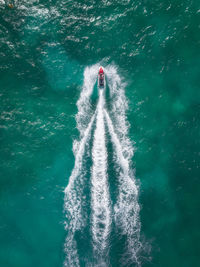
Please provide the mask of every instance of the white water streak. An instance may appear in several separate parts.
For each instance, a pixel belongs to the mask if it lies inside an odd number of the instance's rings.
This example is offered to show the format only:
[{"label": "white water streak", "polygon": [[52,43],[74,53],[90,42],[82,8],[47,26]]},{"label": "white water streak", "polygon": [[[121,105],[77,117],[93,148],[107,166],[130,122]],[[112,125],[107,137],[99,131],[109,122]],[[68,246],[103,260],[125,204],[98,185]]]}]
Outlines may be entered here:
[{"label": "white water streak", "polygon": [[116,153],[117,163],[122,169],[119,176],[119,183],[120,183],[118,200],[114,208],[116,225],[117,225],[121,228],[123,233],[127,236],[128,253],[130,258],[136,262],[139,267],[138,254],[139,250],[141,246],[141,244],[139,240],[140,236],[140,228],[139,213],[140,209],[137,198],[138,198],[138,190],[134,180],[134,177],[130,177],[129,161],[123,156],[122,149],[120,142],[116,134],[111,120],[106,110],[104,110],[106,120],[111,137]]},{"label": "white water streak", "polygon": [[76,242],[74,239],[74,235],[77,230],[81,229],[84,225],[84,220],[82,214],[82,199],[81,197],[85,171],[84,173],[83,165],[85,150],[85,148],[90,138],[91,134],[92,127],[96,114],[91,116],[90,99],[97,76],[98,66],[97,65],[86,68],[84,74],[84,82],[82,91],[79,99],[77,103],[78,111],[76,117],[77,127],[80,132],[81,139],[79,142],[75,140],[73,146],[74,153],[75,157],[75,164],[70,177],[69,182],[65,190],[64,208],[66,213],[66,218],[67,220],[66,225],[67,235],[65,243],[66,258],[65,262],[65,266],[79,266],[79,260],[77,251],[76,246]]},{"label": "white water streak", "polygon": [[101,261],[103,256],[105,256],[106,249],[108,248],[108,239],[110,231],[111,218],[110,201],[108,184],[107,177],[107,155],[105,137],[105,130],[103,110],[104,101],[102,89],[99,93],[99,100],[97,108],[97,112],[96,127],[94,135],[94,140],[92,152],[93,165],[92,170],[92,194],[91,198],[92,206],[92,229],[94,248],[94,252],[101,256]]},{"label": "white water streak", "polygon": [[66,188],[65,189],[65,194],[70,193],[70,191],[73,186],[75,178],[79,175],[81,170],[82,170],[82,165],[83,157],[85,150],[85,146],[90,136],[91,130],[94,120],[96,113],[92,116],[92,117],[87,129],[85,131],[83,137],[79,143],[79,148],[77,153],[75,157],[75,163],[74,168],[71,175],[69,179],[69,182]]},{"label": "white water streak", "polygon": [[90,97],[93,91],[93,88],[97,79],[97,76],[99,65],[97,64],[90,67],[86,67],[85,71],[84,72],[84,81],[83,86],[80,97],[77,103],[78,111],[77,115],[76,116],[77,127],[81,135],[83,135],[85,130],[86,129],[89,122],[88,120],[91,116],[92,113],[90,101]]},{"label": "white water streak", "polygon": [[[128,134],[129,125],[126,120],[127,101],[124,92],[124,85],[119,76],[115,67],[109,65],[105,70],[110,91],[111,104],[110,117],[104,106],[104,94],[103,90],[99,90],[99,101],[94,115],[92,115],[92,110],[90,104],[90,99],[97,76],[99,65],[86,68],[84,74],[84,83],[80,98],[77,103],[78,111],[76,116],[77,126],[80,132],[81,142],[74,141],[75,165],[69,180],[69,183],[65,190],[65,208],[67,216],[67,222],[66,229],[68,233],[65,244],[66,256],[65,266],[80,266],[76,245],[74,237],[75,231],[81,229],[84,225],[84,219],[82,218],[81,197],[85,171],[83,167],[83,159],[86,146],[90,138],[93,123],[96,116],[96,126],[92,150],[92,158],[93,162],[92,169],[91,182],[92,186],[91,191],[91,205],[92,213],[91,217],[93,246],[94,257],[96,261],[96,266],[108,266],[108,251],[109,245],[108,240],[111,228],[111,203],[107,178],[107,156],[105,134],[105,119],[107,124],[112,143],[114,148],[116,159],[116,164],[120,167],[119,178],[119,194],[117,198],[117,202],[114,207],[115,219],[115,224],[127,238],[127,252],[124,258],[122,265],[128,266],[129,263],[134,261],[140,267],[138,256],[141,245],[140,240],[140,227],[139,214],[140,208],[138,202],[138,189],[135,182],[135,178],[131,169],[130,164],[133,153],[133,149]],[[129,258],[126,263],[125,258]]]},{"label": "white water streak", "polygon": [[106,75],[107,77],[110,94],[110,98],[112,99],[111,103],[112,107],[110,112],[112,116],[115,127],[116,125],[115,130],[120,140],[124,157],[128,159],[129,160],[132,158],[133,154],[133,147],[129,138],[128,137],[129,124],[126,120],[126,112],[128,108],[128,105],[126,97],[124,91],[125,86],[117,72],[117,70],[115,66],[108,66],[106,69]]},{"label": "white water streak", "polygon": [[113,123],[110,118],[110,117],[105,109],[104,112],[111,139],[114,146],[117,162],[117,163],[121,168],[119,176],[119,195],[117,199],[117,202],[114,208],[115,214],[115,219],[116,225],[121,228],[123,234],[127,236],[127,241],[128,251],[126,257],[130,260],[135,262],[139,267],[140,265],[138,258],[139,251],[141,247],[140,236],[140,225],[139,214],[140,208],[138,202],[138,189],[135,182],[135,178],[132,171],[130,167],[130,163],[133,152],[133,148],[131,144],[130,140],[127,136],[129,127],[128,123],[126,121],[126,115],[127,103],[126,98],[124,92],[124,84],[122,84],[121,80],[115,68],[111,66],[109,67],[107,72],[110,91],[110,95],[113,100],[111,113],[114,119],[116,127],[114,129]]},{"label": "white water streak", "polygon": [[83,160],[83,156],[85,151],[85,147],[90,137],[92,127],[94,120],[95,116],[94,114],[89,124],[79,145],[79,149],[76,155],[74,168],[70,177],[68,185],[65,190],[64,208],[67,215],[68,224],[66,224],[66,229],[68,233],[65,244],[66,257],[65,266],[79,266],[79,263],[76,246],[76,243],[74,239],[74,235],[75,231],[83,227],[84,221],[82,217],[81,208],[81,190],[83,175],[82,168]]}]

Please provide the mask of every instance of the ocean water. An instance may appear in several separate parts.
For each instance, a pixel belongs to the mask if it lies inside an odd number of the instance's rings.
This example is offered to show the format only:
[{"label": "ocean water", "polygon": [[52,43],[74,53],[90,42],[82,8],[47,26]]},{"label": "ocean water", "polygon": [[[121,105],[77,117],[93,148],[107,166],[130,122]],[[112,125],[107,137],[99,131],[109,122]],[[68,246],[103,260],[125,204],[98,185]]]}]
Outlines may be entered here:
[{"label": "ocean water", "polygon": [[[61,1],[32,0],[8,1],[0,0],[0,203],[0,267],[53,266],[95,266],[194,267],[199,266],[200,236],[199,225],[200,185],[199,180],[200,154],[199,127],[200,113],[200,3],[196,0],[176,0],[134,1],[128,0],[98,1],[88,0]],[[106,89],[101,91],[97,87],[97,73],[100,65],[104,66],[106,78]]]}]

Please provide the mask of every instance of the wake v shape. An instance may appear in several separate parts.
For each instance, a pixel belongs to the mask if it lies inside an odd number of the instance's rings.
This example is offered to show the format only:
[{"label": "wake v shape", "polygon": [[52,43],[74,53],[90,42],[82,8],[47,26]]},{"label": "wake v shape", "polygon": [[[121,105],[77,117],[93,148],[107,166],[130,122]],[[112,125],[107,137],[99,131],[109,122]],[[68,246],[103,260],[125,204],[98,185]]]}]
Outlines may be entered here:
[{"label": "wake v shape", "polygon": [[[110,248],[112,244],[111,231],[120,231],[121,235],[126,236],[126,244],[122,251],[122,265],[123,267],[124,258],[140,267],[139,254],[141,246],[140,237],[140,225],[139,214],[140,208],[138,202],[138,189],[130,164],[133,153],[133,148],[128,137],[128,126],[125,115],[127,107],[127,103],[124,91],[124,86],[114,66],[108,66],[105,68],[94,65],[85,69],[83,88],[77,103],[78,111],[76,116],[77,128],[80,133],[80,141],[75,140],[73,147],[75,159],[75,163],[65,191],[64,208],[66,216],[66,224],[65,228],[67,232],[66,236],[65,247],[66,256],[64,266],[81,266],[81,261],[88,266],[112,266],[110,259]],[[115,203],[111,200],[109,179],[108,170],[109,163],[108,160],[108,135],[113,147],[113,160],[117,175],[118,187],[116,190],[118,193]],[[81,256],[85,254],[80,250],[79,241],[76,237],[78,232],[83,234],[84,229],[88,229],[88,236],[83,237],[87,246],[85,256]],[[91,100],[96,81],[98,89],[98,102],[95,111],[93,111]],[[106,82],[108,83],[109,95],[111,103],[110,111],[106,109],[105,91],[107,90]],[[88,186],[87,172],[90,163],[90,180]],[[87,214],[83,211],[85,206],[89,207]],[[91,160],[87,160],[85,155],[89,153]],[[88,197],[83,196],[87,191]]]}]

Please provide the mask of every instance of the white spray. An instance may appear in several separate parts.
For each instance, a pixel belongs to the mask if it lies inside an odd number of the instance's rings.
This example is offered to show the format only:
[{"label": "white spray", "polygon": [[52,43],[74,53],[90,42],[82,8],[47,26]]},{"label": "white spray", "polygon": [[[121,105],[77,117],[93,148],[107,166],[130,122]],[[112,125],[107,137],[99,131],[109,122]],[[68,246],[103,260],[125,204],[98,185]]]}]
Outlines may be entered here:
[{"label": "white spray", "polygon": [[97,107],[95,112],[93,112],[90,103],[90,98],[96,81],[98,69],[98,65],[85,69],[83,90],[77,103],[78,111],[76,116],[77,126],[81,137],[79,142],[75,141],[74,144],[75,165],[69,180],[68,185],[65,190],[65,208],[68,222],[66,226],[68,233],[66,240],[65,247],[67,256],[65,263],[66,266],[78,266],[80,265],[74,237],[75,231],[81,229],[85,223],[82,215],[81,200],[82,189],[84,182],[84,175],[85,171],[83,166],[85,150],[88,143],[91,137],[92,128],[96,117],[96,126],[93,137],[91,179],[91,229],[95,266],[108,266],[109,240],[112,219],[111,202],[109,192],[107,168],[107,156],[105,132],[105,120],[106,122],[113,146],[116,159],[116,163],[120,168],[118,180],[119,186],[119,193],[117,197],[117,201],[114,206],[114,212],[115,224],[127,238],[127,252],[125,256],[129,260],[123,264],[128,264],[128,261],[134,262],[140,267],[139,257],[138,257],[141,246],[140,239],[140,227],[139,214],[140,208],[138,202],[138,188],[132,171],[130,165],[133,154],[133,149],[128,133],[129,126],[126,120],[127,101],[124,92],[124,86],[117,72],[116,68],[112,66],[108,66],[105,70],[106,75],[110,92],[111,104],[111,108],[109,112],[106,110],[103,90],[99,90],[99,98]]},{"label": "white spray", "polygon": [[[92,152],[93,165],[92,168],[92,180],[91,178],[92,186],[92,193],[91,197],[92,205],[92,230],[94,249],[94,253],[97,253],[100,257],[100,261],[106,260],[106,249],[108,249],[108,239],[110,231],[111,218],[110,201],[109,191],[107,177],[107,155],[105,139],[105,130],[103,110],[104,100],[103,96],[103,92],[104,91],[100,90],[99,95],[99,100],[97,108],[97,112],[96,127],[94,134],[94,140]],[[102,261],[100,266],[104,265]]]},{"label": "white spray", "polygon": [[112,142],[114,146],[117,162],[121,169],[119,175],[119,193],[115,207],[114,205],[115,217],[115,221],[117,226],[121,228],[123,234],[127,236],[127,253],[126,257],[128,261],[134,261],[138,266],[140,265],[139,258],[139,252],[141,247],[140,236],[140,225],[139,214],[140,208],[138,202],[138,190],[133,172],[130,167],[131,159],[133,155],[133,148],[130,140],[128,137],[128,133],[129,125],[126,120],[126,111],[128,107],[126,98],[124,92],[124,88],[125,84],[122,83],[120,78],[115,67],[109,65],[107,72],[108,81],[110,92],[110,96],[112,100],[112,107],[110,112],[112,116],[114,122],[116,126],[115,129],[111,119],[106,110],[104,112]]},{"label": "white spray", "polygon": [[[80,132],[80,141],[75,140],[73,146],[74,153],[75,157],[75,163],[67,186],[65,189],[64,210],[65,210],[67,222],[65,227],[68,233],[66,238],[65,245],[66,256],[65,265],[68,266],[79,266],[79,260],[76,247],[76,243],[74,239],[74,235],[76,231],[84,226],[84,222],[82,214],[82,200],[81,198],[84,179],[83,162],[84,160],[85,148],[88,143],[90,139],[92,127],[93,123],[95,119],[96,113],[91,116],[90,99],[96,79],[97,65],[92,67],[86,67],[84,74],[84,80],[83,89],[81,93],[80,97],[77,103],[78,111],[76,117],[77,127]],[[89,120],[87,127],[85,127],[85,122]]]}]

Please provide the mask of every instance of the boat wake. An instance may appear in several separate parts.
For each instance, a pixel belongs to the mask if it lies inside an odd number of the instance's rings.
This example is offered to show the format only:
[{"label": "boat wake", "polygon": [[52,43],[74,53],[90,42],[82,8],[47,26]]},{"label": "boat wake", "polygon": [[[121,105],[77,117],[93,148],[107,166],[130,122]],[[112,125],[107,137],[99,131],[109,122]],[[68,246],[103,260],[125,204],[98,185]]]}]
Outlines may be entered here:
[{"label": "boat wake", "polygon": [[97,108],[97,112],[96,127],[94,134],[94,139],[92,153],[93,162],[92,171],[92,177],[91,181],[92,185],[91,191],[92,191],[91,195],[92,221],[92,230],[94,249],[94,254],[98,256],[97,263],[99,259],[101,262],[101,266],[105,264],[105,255],[107,252],[106,250],[108,247],[107,243],[110,230],[111,220],[111,216],[110,201],[108,185],[107,176],[107,156],[105,138],[104,114],[103,111],[104,104],[103,93],[102,89],[99,93],[99,100]]},{"label": "boat wake", "polygon": [[[131,168],[131,159],[133,155],[133,147],[128,136],[128,132],[129,126],[126,120],[126,110],[128,107],[124,91],[124,85],[114,66],[108,66],[104,68],[106,77],[108,84],[109,96],[111,103],[110,109],[106,108],[105,90],[99,90],[98,102],[95,110],[93,110],[90,101],[97,78],[99,65],[85,68],[83,88],[77,103],[78,111],[76,116],[77,128],[80,133],[80,141],[75,140],[73,146],[75,158],[75,163],[67,186],[65,190],[64,207],[66,218],[65,228],[67,232],[65,246],[66,258],[64,264],[66,266],[80,266],[84,260],[77,245],[76,233],[81,231],[85,228],[89,228],[89,235],[86,242],[91,249],[91,258],[86,260],[88,266],[112,266],[110,256],[110,248],[112,248],[112,243],[111,232],[115,231],[125,239],[124,246],[121,250],[121,260],[118,265],[123,266],[140,266],[140,252],[142,245],[140,241],[140,225],[139,214],[140,208],[138,202],[138,190],[133,171]],[[108,173],[109,164],[107,148],[108,138],[110,138],[113,149],[113,165],[115,166],[117,183],[118,184],[116,201],[111,200],[110,188]],[[87,157],[85,157],[86,151],[91,151],[91,161],[90,172],[89,202],[90,212],[85,216],[83,210],[83,202],[89,200],[84,197],[84,188],[86,181],[86,174],[88,167]]]}]

